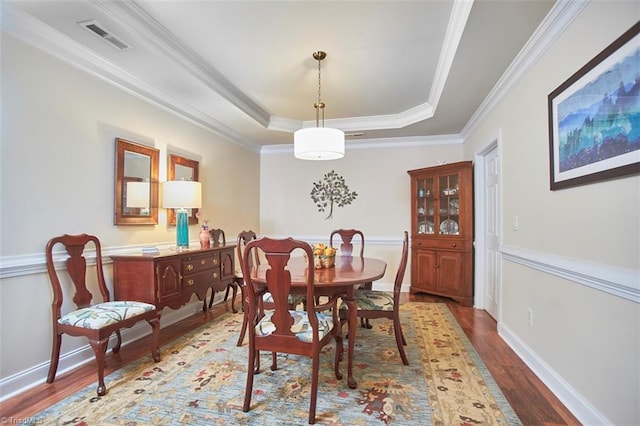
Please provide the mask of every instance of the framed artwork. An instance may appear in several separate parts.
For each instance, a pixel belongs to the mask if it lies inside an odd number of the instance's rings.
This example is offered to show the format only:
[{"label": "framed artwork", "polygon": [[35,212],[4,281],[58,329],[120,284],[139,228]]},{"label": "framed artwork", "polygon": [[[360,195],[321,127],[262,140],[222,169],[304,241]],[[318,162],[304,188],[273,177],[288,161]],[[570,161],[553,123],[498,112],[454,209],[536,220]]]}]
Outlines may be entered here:
[{"label": "framed artwork", "polygon": [[640,173],[640,22],[638,22],[551,93],[548,97],[550,172],[550,190],[556,190]]}]

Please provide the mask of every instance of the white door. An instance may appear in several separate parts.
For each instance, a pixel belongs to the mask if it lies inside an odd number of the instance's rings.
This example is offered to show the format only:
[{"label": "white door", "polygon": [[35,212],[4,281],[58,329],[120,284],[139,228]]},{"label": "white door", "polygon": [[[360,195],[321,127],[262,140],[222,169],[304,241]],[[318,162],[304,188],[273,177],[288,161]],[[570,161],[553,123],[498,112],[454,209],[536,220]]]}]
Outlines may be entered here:
[{"label": "white door", "polygon": [[499,178],[499,160],[497,147],[495,147],[484,156],[485,172],[484,180],[485,184],[485,258],[486,262],[485,267],[485,310],[494,318],[498,321],[500,298],[500,282],[499,229],[500,201]]}]

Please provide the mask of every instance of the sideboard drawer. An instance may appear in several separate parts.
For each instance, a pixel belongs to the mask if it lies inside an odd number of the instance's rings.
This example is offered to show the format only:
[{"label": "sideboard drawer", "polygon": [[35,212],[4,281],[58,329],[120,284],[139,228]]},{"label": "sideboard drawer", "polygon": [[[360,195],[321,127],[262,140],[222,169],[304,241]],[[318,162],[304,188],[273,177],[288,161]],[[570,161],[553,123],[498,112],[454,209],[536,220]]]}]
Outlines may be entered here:
[{"label": "sideboard drawer", "polygon": [[187,288],[195,286],[198,287],[211,287],[220,282],[220,268],[215,268],[210,270],[202,271],[197,273],[185,275],[183,277],[183,285]]},{"label": "sideboard drawer", "polygon": [[188,258],[183,259],[182,266],[182,275],[184,276],[208,270],[214,268],[219,268],[220,262],[220,256],[218,252],[213,253],[209,253],[201,255],[186,257]]}]

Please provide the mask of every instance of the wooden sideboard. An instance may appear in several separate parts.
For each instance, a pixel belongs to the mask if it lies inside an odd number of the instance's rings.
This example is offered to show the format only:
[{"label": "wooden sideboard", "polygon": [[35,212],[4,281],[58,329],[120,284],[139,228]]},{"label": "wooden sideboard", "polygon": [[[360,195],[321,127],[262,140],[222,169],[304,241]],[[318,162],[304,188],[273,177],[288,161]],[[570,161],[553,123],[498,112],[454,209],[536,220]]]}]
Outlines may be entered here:
[{"label": "wooden sideboard", "polygon": [[[199,300],[205,301],[210,288],[213,292],[224,291],[229,283],[234,280],[234,251],[235,245],[224,245],[202,250],[190,250],[179,253],[171,252],[152,255],[114,255],[110,256],[113,261],[114,295],[115,300],[133,300],[154,304],[159,311],[165,307],[177,309],[187,303],[195,293]],[[203,310],[207,308],[205,302]]]}]

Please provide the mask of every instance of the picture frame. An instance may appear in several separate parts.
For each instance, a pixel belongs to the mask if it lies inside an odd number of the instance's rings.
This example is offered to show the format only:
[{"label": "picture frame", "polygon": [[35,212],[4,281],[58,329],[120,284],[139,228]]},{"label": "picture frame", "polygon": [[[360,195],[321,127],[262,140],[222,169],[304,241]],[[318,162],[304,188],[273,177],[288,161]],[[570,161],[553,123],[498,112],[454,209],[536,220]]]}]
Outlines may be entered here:
[{"label": "picture frame", "polygon": [[640,90],[640,80],[636,81],[640,73],[640,22],[638,22],[548,95],[550,179],[550,190],[557,190],[640,173],[640,101],[638,97]]}]

